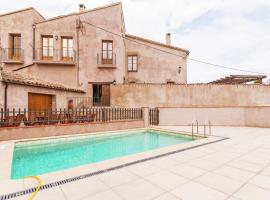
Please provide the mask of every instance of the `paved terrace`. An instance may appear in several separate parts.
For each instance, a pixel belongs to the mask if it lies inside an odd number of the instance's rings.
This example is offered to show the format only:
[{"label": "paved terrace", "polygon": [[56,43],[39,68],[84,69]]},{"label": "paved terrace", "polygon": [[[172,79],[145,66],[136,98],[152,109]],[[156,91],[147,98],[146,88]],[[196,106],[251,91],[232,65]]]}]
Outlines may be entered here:
[{"label": "paved terrace", "polygon": [[[270,200],[270,129],[257,128],[225,127],[214,127],[213,130],[214,135],[230,137],[230,139],[185,151],[168,156],[152,160],[88,178],[48,189],[40,191],[34,199],[41,200],[45,199],[70,200],[147,200],[153,199],[158,200],[175,200],[179,199],[190,200],[219,200],[223,199],[236,200],[242,199],[243,200]],[[35,186],[35,182],[31,180],[24,180],[24,188]],[[190,127],[163,127],[161,128],[180,130],[190,130]],[[8,187],[8,181],[0,183],[1,187]],[[16,200],[27,199],[28,195],[15,198]],[[77,171],[77,175],[84,172]],[[50,175],[52,179],[54,175]]]}]

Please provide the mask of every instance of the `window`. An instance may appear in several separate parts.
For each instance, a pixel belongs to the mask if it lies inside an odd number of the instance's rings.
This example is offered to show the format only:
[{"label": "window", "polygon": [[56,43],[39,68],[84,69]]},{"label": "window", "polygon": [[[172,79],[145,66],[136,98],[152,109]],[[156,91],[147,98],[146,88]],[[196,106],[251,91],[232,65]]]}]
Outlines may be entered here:
[{"label": "window", "polygon": [[136,55],[128,55],[128,71],[132,72],[137,71],[138,60],[138,56]]},{"label": "window", "polygon": [[42,39],[42,59],[47,60],[52,60],[53,56],[53,37],[51,36],[43,36]]},{"label": "window", "polygon": [[113,64],[113,41],[103,40],[102,43],[102,64]]},{"label": "window", "polygon": [[9,53],[9,59],[19,59],[21,56],[21,35],[19,34],[10,34]]},{"label": "window", "polygon": [[73,38],[62,38],[62,60],[67,61],[73,61]]}]

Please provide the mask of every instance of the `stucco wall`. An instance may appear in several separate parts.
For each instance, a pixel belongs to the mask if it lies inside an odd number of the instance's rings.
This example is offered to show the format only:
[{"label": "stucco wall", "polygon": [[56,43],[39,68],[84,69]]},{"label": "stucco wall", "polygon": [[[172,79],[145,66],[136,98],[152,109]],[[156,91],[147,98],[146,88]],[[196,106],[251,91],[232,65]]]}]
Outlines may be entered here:
[{"label": "stucco wall", "polygon": [[0,141],[12,140],[19,139],[36,138],[41,137],[47,137],[65,135],[71,134],[90,133],[106,131],[110,131],[119,130],[139,128],[144,128],[144,121],[142,120],[135,120],[131,121],[120,121],[101,123],[76,124],[58,125],[54,125],[35,127],[27,127],[5,128],[0,129]]},{"label": "stucco wall", "polygon": [[[79,57],[79,64],[77,61],[75,66],[59,65],[52,64],[48,65],[40,65],[40,64],[27,68],[22,71],[39,76],[44,79],[60,82],[72,86],[78,86],[77,80],[77,76],[79,76],[79,86],[83,85],[86,89],[88,82],[111,82],[116,81],[119,83],[123,83],[125,56],[124,39],[94,27],[83,22],[87,22],[99,27],[109,30],[120,35],[124,33],[124,25],[122,19],[122,11],[120,3],[113,6],[111,6],[104,9],[98,9],[88,12],[84,12],[79,15],[72,15],[45,21],[36,25],[36,40],[35,44],[37,49],[41,47],[42,43],[41,39],[43,35],[54,35],[54,47],[60,54],[61,46],[61,37],[73,37],[73,47],[76,52],[76,58]],[[113,40],[113,52],[116,56],[116,65],[112,67],[101,67],[97,61],[97,57],[101,58],[102,44],[102,40]],[[81,28],[77,33],[76,25],[76,21],[80,19],[82,21]]]},{"label": "stucco wall", "polygon": [[32,26],[34,23],[42,21],[44,19],[33,9],[28,9],[28,10],[11,14],[0,16],[0,47],[3,48],[9,48],[9,34],[16,34],[20,33],[21,35],[21,48],[23,49],[24,53],[24,63],[20,64],[9,63],[4,65],[5,68],[10,70],[13,69],[32,63],[32,59],[33,37],[33,30]]},{"label": "stucco wall", "polygon": [[[126,82],[147,83],[165,83],[169,82],[182,83],[187,83],[187,71],[186,67],[187,67],[186,59],[187,55],[184,51],[180,51],[164,47],[132,38],[127,37],[126,42],[125,40],[126,46],[126,54],[137,54],[138,58],[138,72],[128,72],[127,69],[127,62],[125,66],[127,73],[126,78]],[[181,70],[179,74],[179,67],[181,67]],[[166,52],[172,53],[170,54],[164,52]],[[174,56],[178,54],[180,56]],[[147,47],[149,46],[154,48]]]},{"label": "stucco wall", "polygon": [[77,97],[84,96],[84,93],[77,93],[65,91],[49,89],[41,88],[37,87],[33,87],[18,85],[9,85],[8,88],[8,100],[7,107],[11,109],[12,108],[18,109],[19,108],[23,109],[24,108],[28,108],[28,93],[39,93],[43,94],[56,95],[53,99],[53,107],[56,108],[67,108],[68,101],[67,98],[70,97]]},{"label": "stucco wall", "polygon": [[221,85],[199,84],[176,85],[160,84],[126,84],[122,85],[111,85],[111,105],[122,107],[128,106],[129,107],[171,107],[194,106],[270,106],[270,85]]},{"label": "stucco wall", "polygon": [[218,107],[198,108],[194,108],[191,107],[187,108],[159,108],[159,125],[191,125],[193,120],[198,120],[199,125],[203,125],[206,121],[210,120],[212,125],[233,126],[243,126],[266,127],[270,127],[270,120],[269,122],[270,114],[270,107]]}]

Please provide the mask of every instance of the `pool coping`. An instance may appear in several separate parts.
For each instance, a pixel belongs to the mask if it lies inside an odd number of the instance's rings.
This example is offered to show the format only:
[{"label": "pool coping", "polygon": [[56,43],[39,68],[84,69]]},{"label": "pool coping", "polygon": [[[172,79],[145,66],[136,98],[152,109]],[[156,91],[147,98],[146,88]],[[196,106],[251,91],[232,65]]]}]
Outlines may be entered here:
[{"label": "pool coping", "polygon": [[[218,142],[225,140],[230,138],[215,136],[211,136],[200,140],[195,140],[191,142],[179,144],[143,152],[135,154],[112,159],[94,163],[84,165],[62,170],[55,172],[45,174],[39,176],[42,180],[46,180],[46,178],[50,177],[48,183],[43,184],[40,190],[48,189],[71,182],[77,181],[83,179],[90,177],[119,169],[140,163],[159,158],[196,148],[206,145]],[[0,196],[0,200],[4,200],[13,198],[24,195],[29,194],[35,191],[35,187],[31,187],[29,186],[28,190],[23,188],[17,192],[6,192]],[[125,130],[121,130],[121,132],[124,132],[132,130],[145,130],[149,129],[153,130],[170,132],[178,134],[191,136],[190,132],[179,131],[157,128],[150,127],[150,128],[131,129]],[[29,140],[18,140],[12,141],[14,144],[9,146],[12,147],[12,152],[15,142],[22,141],[30,141]],[[17,183],[23,181],[23,179],[18,180],[13,181]],[[111,133],[117,131],[109,131],[105,133]],[[11,168],[9,168],[9,179],[10,175]],[[34,140],[43,139],[45,138],[37,138]],[[67,137],[74,137],[74,134]],[[10,157],[12,163],[12,153]],[[88,135],[87,133],[85,134],[79,134],[82,135]],[[94,134],[100,134],[100,132]],[[81,171],[84,174],[80,174]],[[93,133],[89,133],[92,135]],[[53,178],[49,176],[53,176]]]}]

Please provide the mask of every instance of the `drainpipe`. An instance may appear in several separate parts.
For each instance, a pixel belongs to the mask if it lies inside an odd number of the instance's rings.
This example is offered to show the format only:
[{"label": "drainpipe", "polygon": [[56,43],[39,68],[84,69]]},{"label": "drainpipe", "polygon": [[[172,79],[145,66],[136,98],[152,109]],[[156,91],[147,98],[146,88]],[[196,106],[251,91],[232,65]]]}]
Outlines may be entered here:
[{"label": "drainpipe", "polygon": [[33,45],[32,43],[33,49],[33,61],[35,58],[35,33],[36,25],[34,24],[32,25],[33,31]]},{"label": "drainpipe", "polygon": [[7,108],[7,99],[8,101],[7,95],[8,83],[5,82],[4,96],[4,109],[6,112]]},{"label": "drainpipe", "polygon": [[76,58],[77,62],[77,86],[80,86],[79,74],[80,70],[80,66],[79,61],[80,61],[79,56],[80,55],[79,52],[80,47],[79,44],[80,46],[79,41],[79,32],[81,28],[81,23],[80,18],[79,16],[76,20],[76,32],[77,48],[77,58],[76,56],[77,60]]}]

